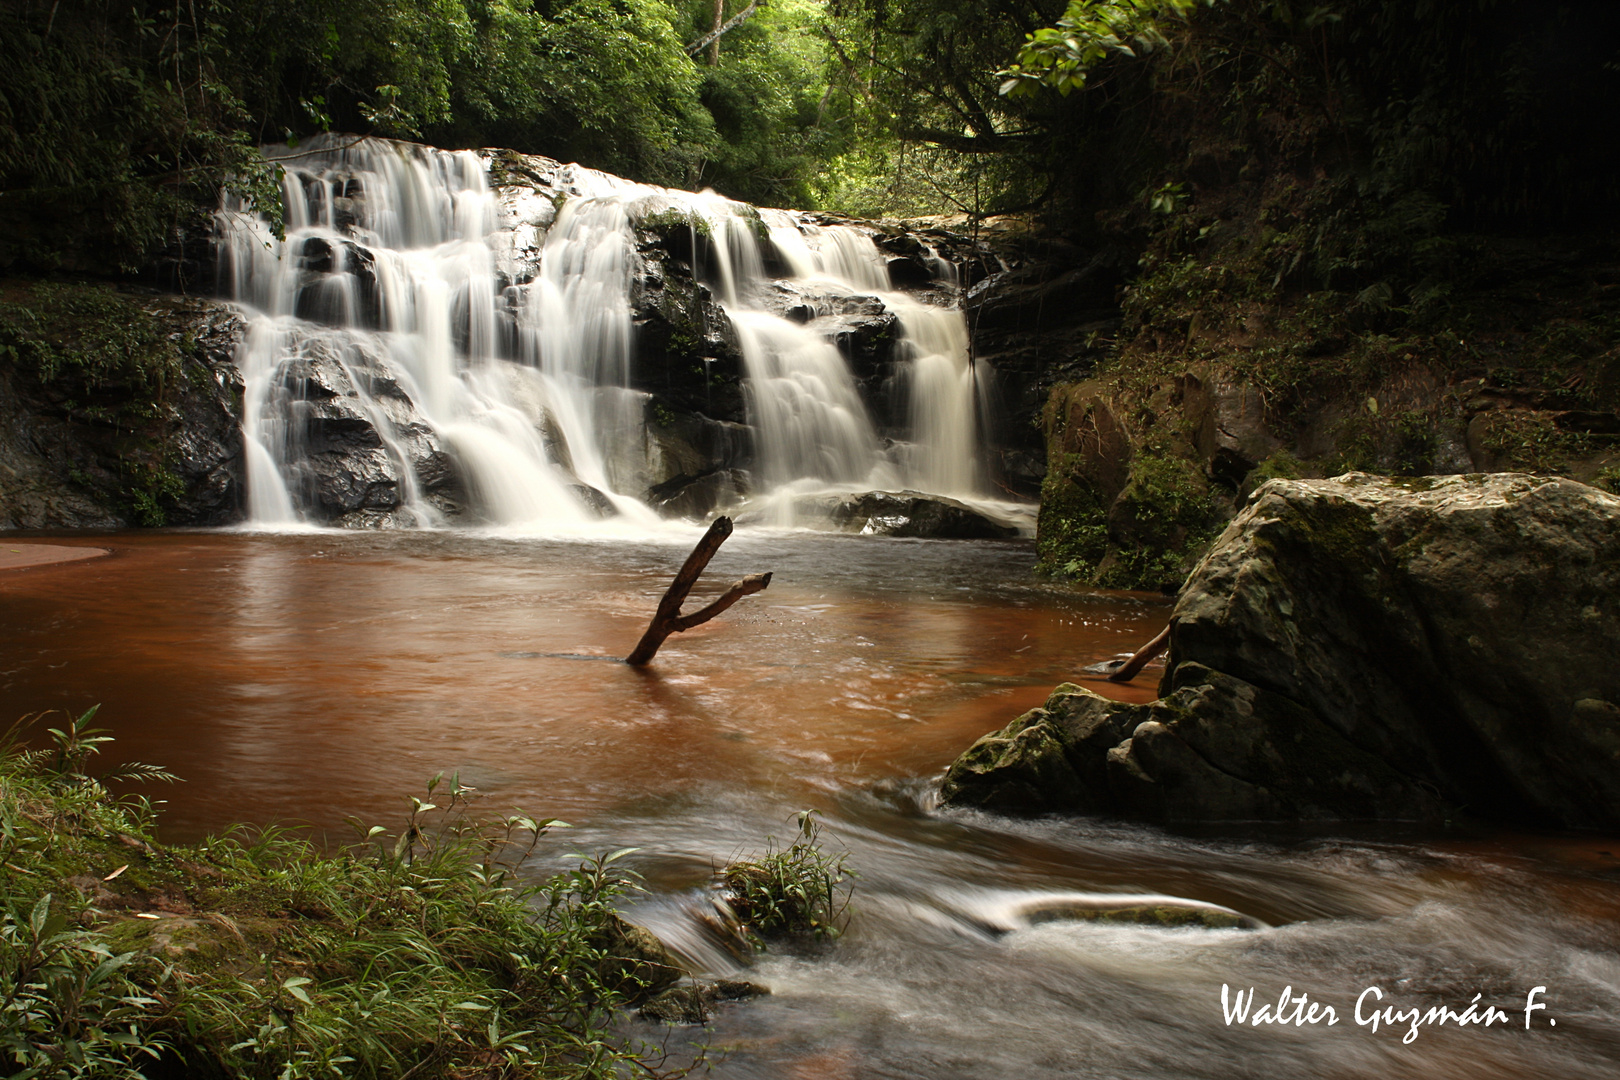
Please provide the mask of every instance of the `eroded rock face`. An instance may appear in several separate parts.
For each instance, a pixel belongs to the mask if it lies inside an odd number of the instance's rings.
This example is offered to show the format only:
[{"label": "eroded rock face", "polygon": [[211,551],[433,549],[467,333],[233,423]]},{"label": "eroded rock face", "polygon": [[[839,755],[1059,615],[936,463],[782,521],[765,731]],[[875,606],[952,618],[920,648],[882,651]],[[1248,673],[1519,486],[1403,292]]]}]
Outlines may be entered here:
[{"label": "eroded rock face", "polygon": [[[942,794],[948,803],[1022,812],[1097,810],[1168,821],[1279,819],[1422,819],[1460,812],[1520,823],[1586,828],[1620,827],[1620,584],[1620,498],[1566,479],[1504,474],[1397,480],[1352,473],[1332,480],[1269,482],[1260,488],[1188,580],[1173,612],[1169,661],[1159,702],[1121,706],[1074,687],[1061,687],[1047,706],[980,740],[950,768]],[[1099,771],[1097,747],[1111,729],[1123,737],[1105,749]]]},{"label": "eroded rock face", "polygon": [[129,295],[133,318],[149,323],[175,352],[179,376],[158,394],[120,383],[85,382],[72,374],[44,383],[34,373],[10,363],[0,363],[0,528],[115,528],[139,524],[222,525],[241,518],[242,443],[240,433],[243,382],[233,359],[245,328],[242,320],[230,305],[191,297]]},{"label": "eroded rock face", "polygon": [[303,500],[322,520],[351,527],[383,527],[404,523],[396,518],[413,493],[448,514],[459,513],[466,497],[451,459],[439,437],[423,419],[385,361],[354,348],[341,356],[314,340],[306,344],[305,355],[284,362],[277,371],[279,390],[293,398],[290,413],[293,423],[285,452],[289,484],[302,488]]}]

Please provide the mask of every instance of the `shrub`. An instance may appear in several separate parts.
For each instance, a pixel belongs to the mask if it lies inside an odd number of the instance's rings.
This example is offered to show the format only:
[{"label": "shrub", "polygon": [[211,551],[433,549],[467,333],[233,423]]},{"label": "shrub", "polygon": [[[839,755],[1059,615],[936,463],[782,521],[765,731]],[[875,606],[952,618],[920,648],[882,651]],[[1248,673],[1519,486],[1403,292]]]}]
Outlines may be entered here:
[{"label": "shrub", "polygon": [[854,875],[846,867],[847,852],[831,855],[822,850],[821,828],[812,810],[797,813],[798,835],[789,847],[780,850],[771,838],[763,856],[730,862],[720,874],[727,900],[740,922],[760,938],[779,937],[826,941],[839,937],[845,928],[852,888],[845,883]]},{"label": "shrub", "polygon": [[[161,1058],[163,1070],[231,1078],[416,1076],[613,1077],[632,1061],[650,1075],[664,1075],[608,1030],[623,991],[604,976],[613,961],[596,942],[608,940],[615,899],[636,886],[617,852],[535,884],[521,881],[515,870],[556,822],[517,815],[479,822],[467,812],[476,794],[453,778],[435,777],[397,834],[372,826],[354,849],[330,855],[292,831],[237,828],[190,848],[157,844],[151,804],[140,797],[115,797],[87,767],[109,737],[90,726],[92,710],[49,732],[51,746],[29,751],[15,725],[0,746],[0,984],[0,1053],[18,1077],[135,1076]],[[119,772],[124,778],[165,778],[163,771],[137,764]]]}]

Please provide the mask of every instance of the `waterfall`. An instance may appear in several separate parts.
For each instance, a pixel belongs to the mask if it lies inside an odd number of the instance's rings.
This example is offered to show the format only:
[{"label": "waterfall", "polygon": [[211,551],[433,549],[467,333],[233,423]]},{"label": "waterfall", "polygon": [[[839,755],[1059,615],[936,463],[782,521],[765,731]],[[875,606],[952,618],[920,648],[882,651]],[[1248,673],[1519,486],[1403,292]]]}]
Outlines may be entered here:
[{"label": "waterfall", "polygon": [[[753,437],[752,488],[777,522],[793,522],[792,497],[807,492],[910,488],[971,499],[986,494],[979,454],[985,369],[972,363],[961,312],[896,290],[873,237],[852,226],[814,223],[804,215],[636,184],[576,166],[554,166],[544,185],[514,196],[491,185],[489,155],[378,140],[329,137],[264,152],[283,169],[284,237],[227,197],[219,214],[221,289],[248,311],[249,327],[241,348],[249,519],[266,527],[329,524],[410,527],[472,522],[522,530],[595,529],[606,517],[645,527],[659,520],[642,499],[674,470],[648,431],[650,394],[635,387],[637,292],[647,271],[637,230],[653,214],[680,214],[690,227],[692,274],[706,283],[741,355],[742,398]],[[879,418],[868,400],[876,373],[861,382],[833,339],[851,328],[882,334],[894,408]]]}]

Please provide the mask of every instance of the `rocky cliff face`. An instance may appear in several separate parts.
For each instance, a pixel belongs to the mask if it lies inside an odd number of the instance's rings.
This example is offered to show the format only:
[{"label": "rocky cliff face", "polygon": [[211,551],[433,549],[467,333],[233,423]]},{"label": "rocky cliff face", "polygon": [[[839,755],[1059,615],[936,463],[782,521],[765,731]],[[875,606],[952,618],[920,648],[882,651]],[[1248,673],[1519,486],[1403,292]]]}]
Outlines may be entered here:
[{"label": "rocky cliff face", "polygon": [[1526,824],[1612,829],[1620,825],[1620,602],[1620,498],[1569,480],[1513,474],[1453,476],[1400,481],[1351,474],[1330,481],[1271,481],[1259,489],[1186,582],[1172,614],[1170,658],[1159,701],[1142,707],[1109,702],[1076,686],[1061,686],[1046,706],[981,739],[950,768],[943,791],[947,803],[1018,811],[1083,810],[1172,821],[1435,818],[1457,812]]},{"label": "rocky cliff face", "polygon": [[[1620,264],[1608,245],[1580,240],[1474,237],[1471,269],[1446,285],[1445,304],[1434,303],[1419,317],[1328,292],[1300,293],[1256,280],[1257,267],[1232,254],[1204,259],[1149,259],[1129,287],[1118,349],[1101,365],[1082,363],[1052,391],[1040,418],[1048,449],[1039,542],[1043,569],[1110,587],[1175,590],[1249,493],[1266,479],[1332,476],[1355,470],[1403,476],[1515,470],[1566,475],[1613,489],[1620,485],[1620,350],[1616,350]],[[1239,303],[1237,291],[1265,298]]]},{"label": "rocky cliff face", "polygon": [[240,517],[241,475],[241,380],[232,359],[244,327],[229,305],[198,299],[118,293],[106,287],[10,283],[0,307],[0,528],[96,528],[135,525],[217,525]]}]

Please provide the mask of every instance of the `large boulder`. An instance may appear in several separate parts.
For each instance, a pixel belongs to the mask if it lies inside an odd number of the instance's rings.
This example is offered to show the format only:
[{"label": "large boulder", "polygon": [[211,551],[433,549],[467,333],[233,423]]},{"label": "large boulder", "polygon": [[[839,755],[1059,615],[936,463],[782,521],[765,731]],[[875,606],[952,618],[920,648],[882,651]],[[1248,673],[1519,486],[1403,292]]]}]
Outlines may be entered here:
[{"label": "large boulder", "polygon": [[418,411],[387,361],[358,347],[343,349],[341,339],[317,337],[304,342],[300,355],[280,363],[273,392],[289,399],[287,413],[294,421],[283,449],[290,483],[300,489],[302,504],[312,508],[321,521],[353,527],[376,527],[401,524],[412,482],[420,486],[419,494],[443,513],[458,514],[466,499],[460,478],[439,438]]},{"label": "large boulder", "polygon": [[[942,793],[947,803],[1016,811],[1097,810],[1170,821],[1281,819],[1423,819],[1462,813],[1525,824],[1611,829],[1620,826],[1620,580],[1620,498],[1566,479],[1504,474],[1396,480],[1351,473],[1333,480],[1269,481],[1258,490],[1186,582],[1173,612],[1169,660],[1159,702],[1122,706],[1073,687],[1061,687],[1048,706],[979,741],[951,767]],[[1110,730],[1122,736],[1098,753]]]}]

